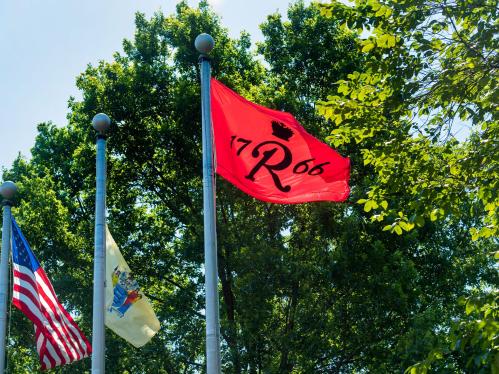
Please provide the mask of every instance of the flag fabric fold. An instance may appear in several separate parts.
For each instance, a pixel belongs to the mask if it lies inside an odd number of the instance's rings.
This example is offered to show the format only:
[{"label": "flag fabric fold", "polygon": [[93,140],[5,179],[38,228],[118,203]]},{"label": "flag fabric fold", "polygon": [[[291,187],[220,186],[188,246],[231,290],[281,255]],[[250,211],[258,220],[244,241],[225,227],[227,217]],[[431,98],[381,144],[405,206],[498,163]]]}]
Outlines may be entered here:
[{"label": "flag fabric fold", "polygon": [[28,243],[17,224],[14,218],[12,218],[12,243],[13,277],[13,304],[34,323],[35,331],[36,347],[39,355],[42,371],[76,361],[89,356],[91,352],[91,345],[71,316],[60,303],[49,279],[30,248]]},{"label": "flag fabric fold", "polygon": [[160,329],[160,324],[147,297],[142,293],[137,282],[131,275],[131,271],[114,240],[109,230],[106,225],[106,271],[105,306],[106,310],[105,317],[105,324],[118,335],[136,347],[140,347],[146,344]]},{"label": "flag fabric fold", "polygon": [[216,152],[216,172],[247,194],[264,201],[275,203],[299,203],[315,201],[344,201],[349,195],[350,160],[341,156],[334,150],[308,133],[290,113],[273,110],[251,102],[242,97],[212,77],[211,84],[211,102],[214,140]]}]

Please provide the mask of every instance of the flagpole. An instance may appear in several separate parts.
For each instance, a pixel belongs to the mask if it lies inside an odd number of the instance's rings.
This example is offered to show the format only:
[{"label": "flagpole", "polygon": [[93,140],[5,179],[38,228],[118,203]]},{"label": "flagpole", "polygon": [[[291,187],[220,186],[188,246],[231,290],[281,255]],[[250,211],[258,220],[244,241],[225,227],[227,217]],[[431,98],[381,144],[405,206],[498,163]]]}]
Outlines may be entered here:
[{"label": "flagpole", "polygon": [[13,182],[5,181],[0,188],[0,193],[3,198],[3,215],[2,238],[2,246],[0,268],[0,373],[4,374],[6,363],[6,339],[7,317],[7,298],[9,285],[8,268],[11,239],[11,206],[14,204],[12,200],[17,190],[17,187]]},{"label": "flagpole", "polygon": [[94,258],[93,312],[92,335],[92,374],[105,374],[105,316],[104,311],[105,305],[105,251],[106,243],[105,239],[106,207],[106,132],[110,126],[110,119],[106,114],[100,113],[93,117],[92,124],[94,128],[98,133],[96,144],[96,186],[95,209],[95,235]]},{"label": "flagpole", "polygon": [[211,119],[210,90],[210,83],[211,75],[209,54],[214,46],[214,39],[209,35],[204,33],[197,36],[195,43],[195,47],[200,54],[201,76],[202,131],[203,173],[203,195],[204,217],[204,241],[205,263],[205,296],[206,304],[205,308],[206,326],[206,356],[207,374],[221,374],[219,305],[218,292],[217,249],[215,210],[216,199],[214,189],[213,143]]}]

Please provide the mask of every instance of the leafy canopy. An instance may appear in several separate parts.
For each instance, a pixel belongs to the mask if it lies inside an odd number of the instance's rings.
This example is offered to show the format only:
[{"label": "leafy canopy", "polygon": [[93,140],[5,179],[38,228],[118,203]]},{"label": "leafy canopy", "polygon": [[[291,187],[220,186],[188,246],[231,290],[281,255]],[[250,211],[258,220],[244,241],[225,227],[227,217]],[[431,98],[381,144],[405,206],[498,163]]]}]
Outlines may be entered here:
[{"label": "leafy canopy", "polygon": [[[358,0],[351,6],[336,1],[321,5],[322,13],[342,23],[343,29],[366,36],[358,41],[359,49],[367,55],[363,68],[336,82],[336,94],[328,96],[327,100],[319,102],[318,112],[339,126],[331,132],[329,140],[336,146],[355,142],[361,146],[363,163],[372,167],[375,181],[357,194],[366,196],[359,201],[374,220],[387,223],[384,229],[398,234],[423,225],[425,220],[450,219],[458,220],[463,206],[471,210],[478,219],[468,227],[474,239],[491,237],[497,234],[499,197],[498,193],[498,98],[497,86],[499,65],[497,31],[497,4],[493,1],[472,0],[462,1],[390,0],[381,2],[376,0]],[[404,194],[407,199],[399,199]]]},{"label": "leafy canopy", "polygon": [[[96,112],[106,112],[114,121],[108,144],[108,209],[110,229],[142,288],[153,303],[163,329],[139,351],[108,331],[106,361],[108,373],[202,373],[204,369],[204,306],[201,147],[198,56],[192,42],[200,32],[210,32],[217,42],[213,54],[213,74],[227,85],[257,103],[292,112],[311,134],[323,138],[330,134],[331,123],[318,113],[315,103],[326,96],[336,81],[349,81],[348,75],[365,74],[364,68],[376,62],[357,45],[358,35],[342,28],[340,21],[321,16],[319,5],[305,6],[301,1],[289,7],[287,20],[274,13],[261,26],[264,38],[254,51],[247,33],[233,39],[204,1],[195,9],[181,1],[174,15],[157,14],[149,19],[137,14],[135,38],[124,42],[124,53],[116,53],[113,60],[89,67],[76,79],[83,100],[70,100],[67,126],[41,123],[30,160],[18,159],[2,178],[15,180],[21,189],[15,216],[54,284],[55,290],[89,336],[91,323],[95,134],[89,123]],[[480,207],[474,199],[456,206],[458,219],[430,219],[401,236],[382,230],[385,223],[370,219],[380,206],[397,212],[415,200],[409,183],[380,201],[371,197],[370,210],[364,205],[320,203],[292,206],[265,204],[249,197],[217,178],[217,216],[223,370],[227,373],[322,373],[368,372],[399,373],[416,362],[421,362],[447,339],[440,332],[450,328],[450,321],[463,310],[456,300],[469,288],[496,285],[498,278],[489,254],[494,248],[489,238],[472,241],[468,230],[482,222],[473,212]],[[394,122],[366,139],[338,144],[342,153],[352,158],[352,189],[356,200],[372,189],[385,189],[371,163],[362,164],[367,141],[382,145],[412,144],[411,136],[388,106],[384,116]],[[31,324],[14,309],[9,339],[9,365],[12,372],[36,372],[38,365]],[[339,123],[357,130],[377,117],[367,116],[367,107],[359,106],[350,119]],[[435,163],[447,157],[447,147],[430,142],[419,141]],[[88,372],[89,359],[54,372]],[[429,163],[411,162],[413,176],[426,175]],[[404,155],[393,145],[385,156],[396,161]],[[462,362],[451,362],[453,370],[465,370]],[[440,196],[433,204],[439,208]]]},{"label": "leafy canopy", "polygon": [[[355,142],[361,149],[363,164],[371,168],[372,177],[356,194],[372,222],[382,222],[384,230],[400,235],[426,225],[427,221],[452,222],[469,231],[472,239],[492,248],[490,256],[499,259],[497,240],[499,199],[498,192],[498,73],[497,4],[493,1],[357,0],[349,6],[336,1],[321,5],[322,15],[342,24],[343,29],[363,37],[358,40],[358,48],[366,56],[366,64],[359,70],[336,82],[336,93],[319,102],[317,111],[336,125],[329,138],[334,145],[341,147]],[[429,368],[439,371],[464,369],[482,373],[499,370],[497,306],[497,289],[482,286],[472,295],[462,299],[466,305],[466,315],[454,316],[444,340],[435,345],[424,360],[408,369],[411,373],[426,373]]]}]

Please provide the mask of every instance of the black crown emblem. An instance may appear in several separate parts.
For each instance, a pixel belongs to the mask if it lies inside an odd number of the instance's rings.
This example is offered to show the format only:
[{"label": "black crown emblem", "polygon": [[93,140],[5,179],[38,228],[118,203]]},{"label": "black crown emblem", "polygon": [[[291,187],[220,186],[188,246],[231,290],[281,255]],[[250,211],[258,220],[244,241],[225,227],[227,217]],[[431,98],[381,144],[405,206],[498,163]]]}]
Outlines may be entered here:
[{"label": "black crown emblem", "polygon": [[281,122],[273,121],[272,122],[272,128],[273,130],[272,135],[284,140],[287,141],[293,136],[294,132]]}]

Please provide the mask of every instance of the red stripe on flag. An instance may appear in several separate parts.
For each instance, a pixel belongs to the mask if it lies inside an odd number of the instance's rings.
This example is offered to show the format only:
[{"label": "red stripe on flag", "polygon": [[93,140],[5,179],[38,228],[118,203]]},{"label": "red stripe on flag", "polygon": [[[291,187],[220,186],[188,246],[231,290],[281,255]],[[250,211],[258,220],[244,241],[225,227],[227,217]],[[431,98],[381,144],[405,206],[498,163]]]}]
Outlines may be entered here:
[{"label": "red stripe on flag", "polygon": [[89,342],[69,314],[60,303],[48,278],[41,267],[34,273],[30,269],[14,262],[13,271],[14,275],[13,296],[12,303],[34,323],[37,348],[42,370],[45,370],[90,356],[91,347]]},{"label": "red stripe on flag", "polygon": [[[91,347],[89,342],[85,339],[83,334],[68,312],[64,309],[58,300],[57,296],[53,292],[51,295],[47,295],[52,303],[57,309],[58,315],[64,323],[64,325],[68,330],[70,335],[73,339],[79,350],[82,354],[86,352],[87,354],[91,353]],[[51,290],[53,290],[52,286],[46,275],[44,271],[40,268],[36,273],[40,278],[40,284],[44,284]],[[45,295],[45,291],[42,291],[44,295]]]},{"label": "red stripe on flag", "polygon": [[[50,308],[56,319],[59,323],[61,327],[60,328],[63,332],[65,337],[68,342],[72,346],[75,351],[76,356],[73,358],[78,359],[83,358],[83,349],[77,339],[73,334],[70,327],[67,323],[70,323],[70,321],[63,321],[68,318],[61,313],[60,312],[61,306],[56,298],[52,297],[56,295],[47,295],[43,287],[38,288],[40,294],[47,303]],[[42,276],[42,280],[40,282],[45,282],[46,276],[44,280]]]},{"label": "red stripe on flag", "polygon": [[[64,333],[58,325],[54,315],[54,318],[49,312],[50,308],[45,298],[41,297],[37,302],[33,303],[33,296],[31,292],[26,292],[22,285],[15,284],[20,281],[18,279],[14,279],[14,291],[17,291],[21,295],[28,298],[34,305],[30,307],[26,303],[26,306],[35,312],[38,311],[44,319],[46,321],[41,321],[42,325],[42,331],[45,330],[53,336],[56,335],[55,341],[60,352],[68,363],[75,360],[76,356],[72,354],[71,350],[68,345],[67,339]],[[53,332],[50,332],[48,328],[49,326]],[[42,322],[47,322],[48,324],[44,323]]]},{"label": "red stripe on flag", "polygon": [[54,337],[46,331],[43,325],[43,321],[42,321],[32,312],[32,308],[24,302],[19,299],[14,299],[13,304],[31,320],[35,324],[36,324],[40,331],[44,336],[47,341],[50,342],[57,355],[57,357],[52,356],[56,361],[56,365],[64,364],[67,362],[61,352],[57,352],[56,348],[58,345],[55,341]]}]

